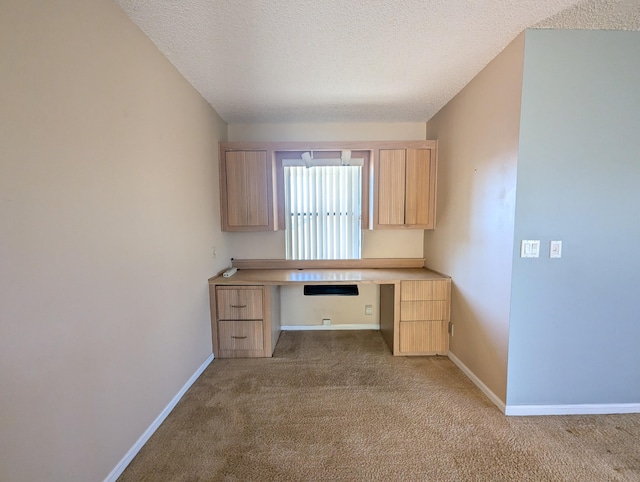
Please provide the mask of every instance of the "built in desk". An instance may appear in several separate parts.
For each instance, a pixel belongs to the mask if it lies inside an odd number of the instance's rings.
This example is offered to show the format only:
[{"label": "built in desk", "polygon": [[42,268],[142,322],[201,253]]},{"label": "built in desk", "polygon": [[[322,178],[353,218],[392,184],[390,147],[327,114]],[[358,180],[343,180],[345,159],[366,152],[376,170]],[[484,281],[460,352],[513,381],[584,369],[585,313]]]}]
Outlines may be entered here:
[{"label": "built in desk", "polygon": [[239,270],[230,277],[217,276],[209,279],[211,311],[213,353],[218,358],[249,357],[271,357],[280,332],[280,304],[279,287],[289,285],[331,285],[374,284],[380,286],[380,331],[393,354],[399,356],[424,355],[444,355],[448,354],[451,280],[448,276],[418,266],[425,264],[423,259],[385,260],[298,262],[280,260],[234,260],[232,264]]}]

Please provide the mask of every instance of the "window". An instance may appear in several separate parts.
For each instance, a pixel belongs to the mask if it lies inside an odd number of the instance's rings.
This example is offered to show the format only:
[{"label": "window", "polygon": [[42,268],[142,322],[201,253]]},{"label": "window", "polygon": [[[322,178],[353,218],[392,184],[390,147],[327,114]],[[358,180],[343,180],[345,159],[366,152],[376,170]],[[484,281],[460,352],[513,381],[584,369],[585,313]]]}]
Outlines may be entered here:
[{"label": "window", "polygon": [[314,159],[312,153],[304,152],[299,159],[286,159],[282,160],[284,183],[284,211],[286,250],[286,258],[297,260],[328,259],[361,259],[363,179],[364,159],[351,159],[349,151],[342,151],[340,159]]}]

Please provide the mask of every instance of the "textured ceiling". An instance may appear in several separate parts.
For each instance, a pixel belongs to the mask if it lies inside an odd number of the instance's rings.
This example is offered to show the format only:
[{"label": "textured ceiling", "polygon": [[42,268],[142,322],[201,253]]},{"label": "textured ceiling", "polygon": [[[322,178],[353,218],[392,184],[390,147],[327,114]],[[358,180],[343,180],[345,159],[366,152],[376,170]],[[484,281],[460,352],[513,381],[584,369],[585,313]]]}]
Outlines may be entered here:
[{"label": "textured ceiling", "polygon": [[228,123],[279,122],[395,122],[428,120],[524,29],[532,26],[554,28],[622,28],[638,30],[640,0],[591,0],[585,3],[574,0],[184,0],[116,0],[126,13],[151,39],[163,53]]}]

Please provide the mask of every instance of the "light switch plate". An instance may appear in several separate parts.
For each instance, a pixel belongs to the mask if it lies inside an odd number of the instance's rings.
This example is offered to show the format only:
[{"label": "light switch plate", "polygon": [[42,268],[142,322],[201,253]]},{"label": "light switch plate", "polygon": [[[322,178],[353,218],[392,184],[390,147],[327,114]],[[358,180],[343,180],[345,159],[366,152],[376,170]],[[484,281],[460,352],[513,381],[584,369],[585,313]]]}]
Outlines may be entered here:
[{"label": "light switch plate", "polygon": [[521,240],[521,252],[520,254],[521,258],[538,258],[540,250],[540,240]]},{"label": "light switch plate", "polygon": [[561,258],[562,256],[562,241],[560,240],[553,240],[551,241],[550,242],[550,258]]}]

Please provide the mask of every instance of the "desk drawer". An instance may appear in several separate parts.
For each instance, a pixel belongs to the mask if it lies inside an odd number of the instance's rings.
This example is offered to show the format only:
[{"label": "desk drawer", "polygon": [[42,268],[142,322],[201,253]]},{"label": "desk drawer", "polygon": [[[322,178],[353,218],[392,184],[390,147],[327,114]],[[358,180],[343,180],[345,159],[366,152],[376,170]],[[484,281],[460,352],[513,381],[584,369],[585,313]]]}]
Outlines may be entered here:
[{"label": "desk drawer", "polygon": [[443,301],[401,301],[400,312],[400,321],[406,321],[435,320],[449,320],[449,301]]},{"label": "desk drawer", "polygon": [[219,344],[221,350],[257,350],[261,351],[264,349],[263,340],[263,321],[243,321],[221,320],[218,325]]},{"label": "desk drawer", "polygon": [[448,321],[411,321],[409,322],[400,322],[399,333],[399,351],[403,354],[446,354],[448,351]]},{"label": "desk drawer", "polygon": [[401,301],[434,300],[448,300],[450,296],[450,280],[446,279],[441,280],[404,281],[401,282]]},{"label": "desk drawer", "polygon": [[219,320],[263,320],[263,291],[261,287],[235,287],[217,287],[216,293],[217,303],[217,312]]}]

